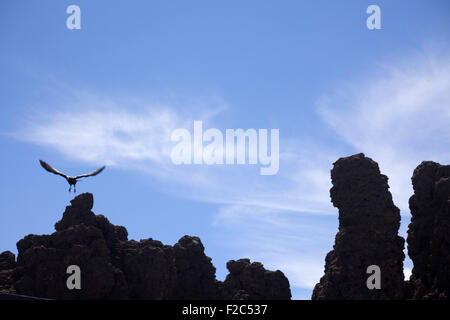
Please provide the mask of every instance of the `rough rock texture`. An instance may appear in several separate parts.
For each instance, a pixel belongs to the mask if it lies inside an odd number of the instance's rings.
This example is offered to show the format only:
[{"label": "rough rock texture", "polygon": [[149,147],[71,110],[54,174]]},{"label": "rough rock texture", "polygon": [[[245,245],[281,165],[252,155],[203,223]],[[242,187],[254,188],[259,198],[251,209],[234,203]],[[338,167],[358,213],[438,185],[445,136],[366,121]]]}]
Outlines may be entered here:
[{"label": "rough rock texture", "polygon": [[[91,194],[83,194],[71,201],[72,205],[67,207],[62,219],[55,226],[56,232],[50,235],[28,235],[17,243],[18,255],[15,276],[17,280],[14,285],[18,294],[50,298],[72,299],[81,298],[90,299],[113,298],[112,293],[119,291],[125,285],[123,272],[113,264],[110,255],[110,249],[122,240],[127,240],[123,228],[112,226],[104,216],[97,216],[92,212],[93,198]],[[78,265],[82,271],[81,284],[81,290],[68,290],[66,284],[67,277],[66,270],[69,265]]]},{"label": "rough rock texture", "polygon": [[[353,156],[337,159],[331,172],[332,186],[330,193],[333,205],[339,209],[339,230],[335,239],[334,249],[327,254],[324,275],[314,289],[312,299],[403,299],[403,255],[404,240],[397,235],[400,223],[400,215],[399,210],[393,203],[391,195],[388,189],[388,178],[380,173],[377,163],[361,154],[357,154]],[[369,265],[379,265],[381,272],[381,289],[368,290],[366,283],[369,276],[366,272]]]},{"label": "rough rock texture", "polygon": [[[246,267],[242,276],[244,285],[223,286],[215,277],[215,270],[210,258],[205,255],[203,245],[198,237],[183,236],[173,247],[152,239],[137,241],[127,239],[127,231],[124,227],[112,225],[106,217],[92,213],[93,201],[93,194],[85,193],[74,198],[66,209],[61,220],[55,224],[56,232],[50,235],[28,235],[17,243],[18,255],[16,263],[13,253],[7,252],[0,254],[0,293],[12,293],[45,298],[68,299],[217,299],[239,295],[243,298],[278,299],[290,299],[289,282],[280,271],[274,272],[267,271],[259,264],[252,267]],[[66,272],[69,265],[78,265],[81,270],[81,290],[68,290],[66,283],[69,276]],[[227,289],[227,295],[221,291],[223,287]],[[248,294],[240,291],[243,288]]]},{"label": "rough rock texture", "polygon": [[12,278],[16,263],[15,262],[15,255],[8,251],[6,251],[0,254],[0,293],[16,293],[12,286],[13,279]]},{"label": "rough rock texture", "polygon": [[218,284],[215,278],[215,268],[211,262],[211,258],[204,255],[204,248],[199,238],[195,237],[183,236],[174,246],[175,260],[175,264],[177,272],[177,281],[172,299],[219,299]]},{"label": "rough rock texture", "polygon": [[443,166],[435,162],[427,161],[421,163],[415,170],[412,177],[412,182],[415,194],[410,198],[409,203],[412,216],[408,231],[408,253],[414,264],[411,278],[407,285],[408,289],[408,298],[421,299],[450,299],[450,165]]},{"label": "rough rock texture", "polygon": [[287,300],[291,298],[291,293],[289,287],[289,283],[287,279],[281,271],[271,271],[265,270],[262,264],[258,262],[250,263],[250,259],[241,259],[236,261],[230,260],[227,264],[227,268],[230,272],[221,286],[221,291],[224,299],[241,300],[262,300],[266,299],[273,300]]},{"label": "rough rock texture", "polygon": [[176,270],[174,264],[174,257],[172,247],[163,245],[160,241],[149,239],[138,241],[133,240],[123,242],[119,247],[117,254],[120,257],[117,265],[124,274],[124,286],[115,290],[114,297],[122,298],[141,299],[169,299],[175,286],[176,276]]}]

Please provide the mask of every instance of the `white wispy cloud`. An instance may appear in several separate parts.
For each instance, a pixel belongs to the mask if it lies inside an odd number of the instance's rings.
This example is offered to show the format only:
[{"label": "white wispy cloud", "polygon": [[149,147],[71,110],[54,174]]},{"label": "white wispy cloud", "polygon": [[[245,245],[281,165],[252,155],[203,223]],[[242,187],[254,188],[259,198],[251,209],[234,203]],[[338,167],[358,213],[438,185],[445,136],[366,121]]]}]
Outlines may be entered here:
[{"label": "white wispy cloud", "polygon": [[[318,247],[322,240],[314,244],[310,241],[315,238],[317,230],[311,225],[306,229],[304,223],[294,223],[299,212],[307,212],[311,214],[335,214],[329,201],[328,191],[330,187],[329,174],[330,164],[339,155],[322,150],[312,142],[299,142],[295,139],[281,138],[280,163],[280,172],[274,176],[260,176],[258,166],[216,166],[173,165],[169,155],[174,144],[170,139],[172,131],[178,127],[192,130],[193,120],[203,120],[205,127],[223,127],[217,116],[227,103],[220,101],[214,110],[197,108],[197,112],[183,115],[178,107],[168,104],[157,104],[143,100],[134,103],[134,108],[130,108],[127,103],[128,99],[107,100],[92,94],[70,92],[70,104],[35,113],[15,134],[17,138],[55,150],[68,158],[98,165],[103,164],[142,171],[159,179],[161,186],[170,192],[176,191],[175,196],[201,201],[217,203],[221,208],[213,222],[213,227],[222,230],[216,235],[227,234],[229,239],[220,243],[227,243],[241,249],[241,257],[250,256],[254,260],[264,261],[266,268],[283,270],[291,280],[292,285],[311,288],[322,272],[323,257],[329,245]],[[305,245],[306,240],[315,249],[308,251]],[[322,236],[329,239],[330,232],[321,232]],[[300,229],[309,234],[298,235]],[[240,240],[236,243],[230,242],[230,238]],[[240,226],[246,226],[245,233]],[[292,241],[298,245],[292,246]]]}]

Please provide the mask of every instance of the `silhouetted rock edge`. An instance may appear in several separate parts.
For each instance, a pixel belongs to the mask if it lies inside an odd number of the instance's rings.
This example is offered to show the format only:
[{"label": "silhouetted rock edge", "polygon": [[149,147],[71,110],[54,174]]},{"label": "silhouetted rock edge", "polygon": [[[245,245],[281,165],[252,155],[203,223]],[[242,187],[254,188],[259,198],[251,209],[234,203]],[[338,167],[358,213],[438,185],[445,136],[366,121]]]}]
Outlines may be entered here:
[{"label": "silhouetted rock edge", "polygon": [[[11,252],[5,252],[0,255],[0,294],[14,294],[55,299],[125,299],[190,300],[243,299],[247,300],[262,299],[278,300],[292,298],[288,280],[281,271],[270,271],[265,269],[262,264],[245,259],[229,261],[227,265],[230,273],[223,282],[216,280],[215,275],[216,270],[209,257],[205,256],[203,244],[198,237],[184,236],[172,247],[150,238],[138,241],[128,239],[128,233],[124,227],[112,225],[104,215],[95,215],[92,211],[94,201],[92,193],[84,193],[74,198],[66,209],[61,220],[55,224],[55,232],[50,235],[28,235],[17,243],[18,252],[17,261]],[[66,284],[69,275],[66,271],[69,265],[78,265],[81,270],[81,289],[69,290]]]}]

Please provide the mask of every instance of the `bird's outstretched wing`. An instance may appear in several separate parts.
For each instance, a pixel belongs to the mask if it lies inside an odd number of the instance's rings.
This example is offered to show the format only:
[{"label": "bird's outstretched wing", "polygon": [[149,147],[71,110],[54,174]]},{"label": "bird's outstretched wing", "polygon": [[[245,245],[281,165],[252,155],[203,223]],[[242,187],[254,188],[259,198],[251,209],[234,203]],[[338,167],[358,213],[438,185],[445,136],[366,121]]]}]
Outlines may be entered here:
[{"label": "bird's outstretched wing", "polygon": [[39,160],[42,167],[49,172],[59,175],[67,179],[68,177],[68,176],[52,167],[52,166],[41,160]]},{"label": "bird's outstretched wing", "polygon": [[105,166],[104,166],[99,169],[90,173],[76,176],[76,177],[73,178],[77,179],[87,177],[94,176],[98,174],[104,170],[105,168]]}]

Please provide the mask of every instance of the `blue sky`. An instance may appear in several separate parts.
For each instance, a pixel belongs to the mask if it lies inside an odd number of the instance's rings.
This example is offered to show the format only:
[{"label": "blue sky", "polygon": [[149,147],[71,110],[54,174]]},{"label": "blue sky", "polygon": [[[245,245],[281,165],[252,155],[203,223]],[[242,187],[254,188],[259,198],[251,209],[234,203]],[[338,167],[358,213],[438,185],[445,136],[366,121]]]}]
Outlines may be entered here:
[{"label": "blue sky", "polygon": [[[388,175],[395,203],[402,211],[402,236],[409,222],[408,199],[412,192],[410,182],[413,169],[424,159],[447,163],[450,159],[450,4],[446,1],[264,1],[6,1],[0,2],[0,136],[2,178],[0,182],[0,251],[9,250],[16,252],[15,243],[25,235],[50,233],[72,197],[64,180],[49,174],[40,168],[38,159],[43,159],[65,172],[79,174],[104,164],[108,167],[100,176],[78,183],[77,192],[92,192],[95,198],[94,213],[106,215],[112,223],[126,226],[130,239],[153,238],[172,245],[185,234],[200,236],[217,269],[217,277],[222,280],[226,274],[226,260],[247,257],[262,262],[268,269],[281,269],[289,277],[294,299],[309,299],[314,285],[322,275],[325,255],[332,247],[337,229],[337,210],[329,202],[329,171],[337,157],[363,152],[378,162],[383,173]],[[179,127],[191,129],[194,120],[202,120],[205,128],[276,128],[280,130],[280,170],[276,176],[261,176],[256,166],[174,166],[168,155],[174,144],[169,139],[172,130]],[[68,30],[66,9],[71,3],[81,7],[81,30]],[[381,8],[381,30],[368,30],[366,8],[375,3]],[[404,268],[411,269],[411,262],[407,260]]]}]

